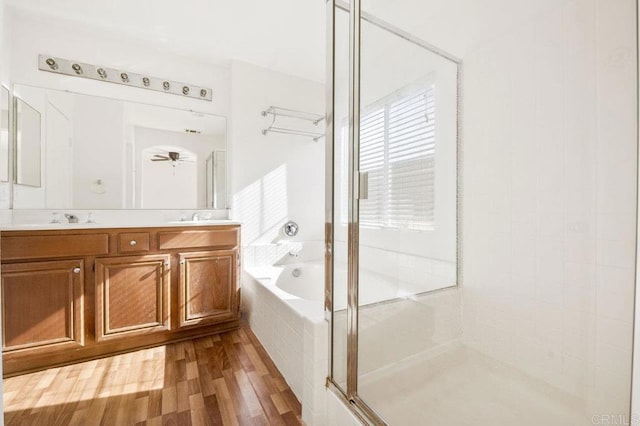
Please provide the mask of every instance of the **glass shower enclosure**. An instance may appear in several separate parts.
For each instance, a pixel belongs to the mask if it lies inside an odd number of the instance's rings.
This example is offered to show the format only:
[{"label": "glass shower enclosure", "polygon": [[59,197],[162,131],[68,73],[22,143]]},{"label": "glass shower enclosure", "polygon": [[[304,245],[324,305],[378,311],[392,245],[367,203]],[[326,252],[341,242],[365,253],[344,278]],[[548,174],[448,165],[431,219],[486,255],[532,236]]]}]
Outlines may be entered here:
[{"label": "glass shower enclosure", "polygon": [[637,2],[488,0],[420,1],[333,0],[327,6],[329,58],[327,72],[326,311],[331,323],[330,387],[366,422],[377,424],[518,425],[586,425],[608,420],[631,423],[631,379],[635,286],[637,177]]}]

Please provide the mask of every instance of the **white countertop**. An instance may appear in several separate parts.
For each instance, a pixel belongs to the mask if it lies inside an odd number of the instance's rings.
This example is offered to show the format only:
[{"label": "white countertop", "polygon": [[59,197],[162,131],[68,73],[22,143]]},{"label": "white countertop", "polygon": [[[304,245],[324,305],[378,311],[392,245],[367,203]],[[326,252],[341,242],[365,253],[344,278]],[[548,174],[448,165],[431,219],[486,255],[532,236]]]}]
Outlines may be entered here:
[{"label": "white countertop", "polygon": [[64,230],[87,229],[133,228],[138,228],[151,227],[155,228],[162,227],[191,227],[214,226],[221,226],[240,225],[241,222],[232,220],[220,219],[214,220],[186,221],[176,221],[164,222],[158,221],[121,223],[47,223],[25,224],[0,224],[0,231],[16,231],[39,230]]}]

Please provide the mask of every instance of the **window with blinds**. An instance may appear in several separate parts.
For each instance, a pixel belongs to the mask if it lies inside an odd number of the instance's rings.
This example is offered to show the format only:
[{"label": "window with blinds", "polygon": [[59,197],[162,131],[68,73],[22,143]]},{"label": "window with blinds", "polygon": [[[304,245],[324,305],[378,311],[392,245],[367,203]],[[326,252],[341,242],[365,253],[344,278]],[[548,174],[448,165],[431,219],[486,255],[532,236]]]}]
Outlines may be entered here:
[{"label": "window with blinds", "polygon": [[[434,228],[435,193],[435,106],[434,83],[427,83],[414,90],[397,93],[364,110],[361,119],[360,148],[360,171],[368,173],[368,199],[360,201],[360,226],[365,227],[383,229],[429,230]],[[343,158],[346,158],[346,150],[343,150]],[[343,141],[348,132],[343,132]]]}]

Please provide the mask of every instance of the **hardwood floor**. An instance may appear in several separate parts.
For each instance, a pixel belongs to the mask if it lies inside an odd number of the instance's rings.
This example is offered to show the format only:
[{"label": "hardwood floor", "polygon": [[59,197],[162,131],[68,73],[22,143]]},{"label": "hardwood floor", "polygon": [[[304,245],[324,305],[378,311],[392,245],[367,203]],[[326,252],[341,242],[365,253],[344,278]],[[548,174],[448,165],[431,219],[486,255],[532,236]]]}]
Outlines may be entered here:
[{"label": "hardwood floor", "polygon": [[10,378],[4,380],[5,424],[10,425],[210,425],[301,425],[301,405],[258,341],[247,326],[235,331],[110,357]]}]

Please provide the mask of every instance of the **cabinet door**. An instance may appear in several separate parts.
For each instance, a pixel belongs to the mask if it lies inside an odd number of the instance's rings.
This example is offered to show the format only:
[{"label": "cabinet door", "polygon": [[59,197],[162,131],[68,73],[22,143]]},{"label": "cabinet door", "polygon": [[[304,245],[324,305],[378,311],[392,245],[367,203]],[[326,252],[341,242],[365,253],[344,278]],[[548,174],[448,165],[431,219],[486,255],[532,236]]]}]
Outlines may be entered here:
[{"label": "cabinet door", "polygon": [[1,276],[3,341],[3,351],[7,352],[21,349],[38,350],[57,350],[82,346],[84,342],[84,327],[83,314],[84,302],[83,281],[84,271],[82,260],[68,260],[66,261],[48,261],[12,264],[3,264]]},{"label": "cabinet door", "polygon": [[220,322],[237,318],[237,294],[236,287],[238,250],[217,250],[204,252],[184,253],[180,254],[179,316],[179,326],[186,326]]},{"label": "cabinet door", "polygon": [[108,340],[168,330],[169,326],[169,255],[148,255],[142,256],[119,257],[96,259],[96,337],[98,341]]}]

